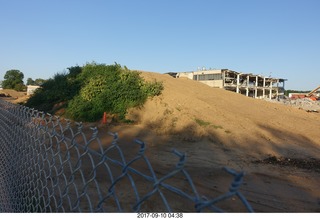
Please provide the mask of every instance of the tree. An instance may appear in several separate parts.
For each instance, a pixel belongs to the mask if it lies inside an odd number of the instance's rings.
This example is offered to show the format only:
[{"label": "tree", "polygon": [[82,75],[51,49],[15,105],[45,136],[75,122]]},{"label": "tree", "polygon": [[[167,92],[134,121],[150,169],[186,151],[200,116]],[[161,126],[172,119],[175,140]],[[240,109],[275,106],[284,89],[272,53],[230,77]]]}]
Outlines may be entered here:
[{"label": "tree", "polygon": [[37,78],[39,79],[35,79],[34,84],[40,86],[44,83],[45,83],[46,80],[45,79]]},{"label": "tree", "polygon": [[32,78],[28,78],[27,81],[26,85],[35,85],[40,86],[47,80],[39,78],[34,80]]},{"label": "tree", "polygon": [[2,85],[4,89],[13,89],[19,91],[23,91],[23,90],[25,87],[23,81],[24,75],[21,71],[13,69],[14,70],[11,70],[7,71],[4,77],[5,80],[3,80]]},{"label": "tree", "polygon": [[27,81],[26,85],[35,85],[35,81],[31,78],[28,78]]}]

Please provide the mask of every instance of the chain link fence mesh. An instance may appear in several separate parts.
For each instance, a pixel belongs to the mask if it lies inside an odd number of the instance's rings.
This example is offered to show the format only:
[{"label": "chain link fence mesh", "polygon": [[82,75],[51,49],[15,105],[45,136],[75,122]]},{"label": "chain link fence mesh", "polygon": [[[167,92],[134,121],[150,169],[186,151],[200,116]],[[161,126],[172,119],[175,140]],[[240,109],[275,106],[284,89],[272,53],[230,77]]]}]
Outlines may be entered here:
[{"label": "chain link fence mesh", "polygon": [[[98,136],[98,128],[92,128],[92,135],[88,137],[84,131],[81,122],[75,125],[68,121],[19,105],[0,100],[0,212],[178,212],[224,212],[221,208],[217,207],[217,203],[237,196],[248,212],[254,211],[246,199],[238,190],[242,182],[244,174],[226,168],[224,169],[234,177],[227,192],[213,199],[209,199],[199,194],[188,172],[184,167],[186,160],[185,154],[174,150],[173,154],[177,157],[177,163],[172,165],[172,170],[160,176],[153,167],[145,154],[146,146],[144,142],[136,140],[137,152],[128,159],[119,145],[117,133],[113,134],[113,142],[109,145],[103,145]],[[179,184],[173,184],[170,180],[175,177],[179,177]]]}]

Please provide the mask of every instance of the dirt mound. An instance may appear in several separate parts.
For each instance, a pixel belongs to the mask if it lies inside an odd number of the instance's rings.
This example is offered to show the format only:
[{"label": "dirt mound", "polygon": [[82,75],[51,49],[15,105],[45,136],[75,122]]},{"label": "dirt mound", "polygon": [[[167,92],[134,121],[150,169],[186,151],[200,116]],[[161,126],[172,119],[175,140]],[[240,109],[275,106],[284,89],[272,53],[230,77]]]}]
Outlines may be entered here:
[{"label": "dirt mound", "polygon": [[14,103],[21,103],[27,101],[28,97],[26,93],[27,92],[20,92],[10,89],[2,89],[4,90],[0,90],[0,98],[5,99],[7,101]]},{"label": "dirt mound", "polygon": [[22,97],[26,95],[26,92],[20,92],[10,89],[2,89],[4,90],[0,90],[0,93],[5,94],[10,97],[17,98]]},{"label": "dirt mound", "polygon": [[213,88],[192,80],[180,78],[174,78],[168,75],[144,72],[142,75],[146,80],[155,80],[163,81],[165,88],[162,95],[149,100],[142,109],[137,109],[131,110],[128,117],[147,129],[154,130],[157,134],[172,135],[178,136],[182,140],[197,142],[206,138],[215,143],[226,146],[230,148],[239,149],[246,151],[247,155],[270,154],[276,156],[311,156],[309,155],[320,157],[319,150],[320,137],[318,133],[320,118],[318,114],[312,114],[292,107],[256,99],[246,97],[242,95],[221,89]]},{"label": "dirt mound", "polygon": [[[134,109],[130,111],[128,117],[136,122],[134,126],[117,127],[111,128],[111,131],[117,131],[123,141],[135,138],[139,138],[145,141],[148,147],[149,155],[153,163],[158,163],[160,174],[162,168],[176,162],[170,151],[174,148],[187,154],[187,169],[192,175],[196,185],[206,194],[217,195],[224,191],[225,186],[231,182],[220,174],[219,168],[225,166],[246,172],[245,180],[241,190],[251,204],[254,210],[258,212],[320,212],[320,192],[318,188],[320,177],[319,172],[315,170],[312,161],[318,162],[320,157],[320,138],[319,131],[320,113],[309,113],[305,110],[288,105],[250,98],[245,96],[221,89],[213,88],[192,80],[180,78],[174,78],[169,75],[143,72],[142,76],[147,80],[154,80],[163,81],[164,90],[162,95],[149,100],[141,109]],[[265,157],[276,157],[275,165],[270,165]],[[284,159],[290,157],[290,161]]]}]

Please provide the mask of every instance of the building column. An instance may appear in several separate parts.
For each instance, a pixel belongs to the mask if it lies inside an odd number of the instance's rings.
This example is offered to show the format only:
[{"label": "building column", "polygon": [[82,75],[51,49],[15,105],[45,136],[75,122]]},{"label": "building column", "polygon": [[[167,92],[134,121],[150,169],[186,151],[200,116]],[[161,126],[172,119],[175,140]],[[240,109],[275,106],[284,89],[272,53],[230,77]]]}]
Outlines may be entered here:
[{"label": "building column", "polygon": [[263,98],[265,98],[265,77],[263,77]]},{"label": "building column", "polygon": [[257,97],[258,87],[257,89],[258,85],[258,76],[256,76],[255,87],[255,98],[257,98]]},{"label": "building column", "polygon": [[270,86],[270,90],[269,99],[272,99],[272,90],[273,82],[271,78]]},{"label": "building column", "polygon": [[240,77],[240,74],[237,74],[237,82],[236,89],[236,93],[239,93]]},{"label": "building column", "polygon": [[222,85],[224,89],[225,85],[225,72],[223,72],[222,75],[223,85]]},{"label": "building column", "polygon": [[277,87],[276,94],[278,98],[279,95],[279,79],[277,79]]},{"label": "building column", "polygon": [[246,95],[248,98],[249,94],[249,77],[247,74],[247,78],[246,91]]}]

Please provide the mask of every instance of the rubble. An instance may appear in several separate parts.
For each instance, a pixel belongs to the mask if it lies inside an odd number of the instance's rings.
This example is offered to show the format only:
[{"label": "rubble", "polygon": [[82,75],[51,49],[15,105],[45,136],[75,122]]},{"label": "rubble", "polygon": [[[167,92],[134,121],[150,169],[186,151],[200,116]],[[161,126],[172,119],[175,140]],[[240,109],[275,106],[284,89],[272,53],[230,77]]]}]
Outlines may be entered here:
[{"label": "rubble", "polygon": [[282,97],[284,98],[275,99],[269,100],[271,99],[264,99],[271,102],[273,102],[291,106],[304,110],[308,112],[320,112],[320,101],[315,101],[308,98],[291,99],[287,97]]}]

